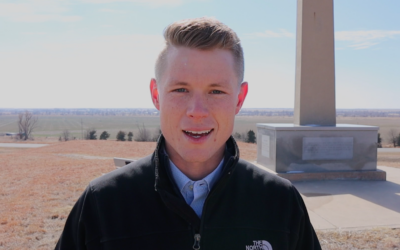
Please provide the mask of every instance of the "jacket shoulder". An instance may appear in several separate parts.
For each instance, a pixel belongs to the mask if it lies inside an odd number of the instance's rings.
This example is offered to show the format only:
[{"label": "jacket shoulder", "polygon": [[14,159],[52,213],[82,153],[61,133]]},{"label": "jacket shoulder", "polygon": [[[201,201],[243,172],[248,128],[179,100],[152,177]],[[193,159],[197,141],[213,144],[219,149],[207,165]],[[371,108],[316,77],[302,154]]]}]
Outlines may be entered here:
[{"label": "jacket shoulder", "polygon": [[95,179],[90,182],[89,186],[92,191],[98,192],[105,189],[116,189],[128,186],[131,184],[139,185],[144,184],[149,182],[149,178],[152,178],[154,184],[154,167],[152,163],[152,155],[149,155],[120,168],[110,172],[102,176]]},{"label": "jacket shoulder", "polygon": [[288,190],[293,188],[292,183],[288,180],[278,176],[272,173],[245,160],[240,159],[238,162],[237,169],[238,173],[242,178],[246,182],[250,182],[256,185],[262,185],[273,186],[277,188],[288,189]]}]

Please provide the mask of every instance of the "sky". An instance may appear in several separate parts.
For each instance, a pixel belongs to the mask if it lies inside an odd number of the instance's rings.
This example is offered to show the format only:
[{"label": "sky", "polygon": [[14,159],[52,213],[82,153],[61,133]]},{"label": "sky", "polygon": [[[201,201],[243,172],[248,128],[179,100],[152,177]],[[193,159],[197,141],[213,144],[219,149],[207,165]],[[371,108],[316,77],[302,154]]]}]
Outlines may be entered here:
[{"label": "sky", "polygon": [[[240,36],[245,56],[245,80],[249,82],[249,92],[243,108],[293,108],[294,104],[296,36],[296,15],[297,1],[292,0],[103,0],[0,0],[0,108],[152,108],[149,87],[150,80],[154,75],[154,62],[164,43],[162,33],[167,25],[178,20],[203,16],[214,17],[231,27]],[[336,107],[342,109],[400,109],[400,0],[334,0],[336,87]]]}]

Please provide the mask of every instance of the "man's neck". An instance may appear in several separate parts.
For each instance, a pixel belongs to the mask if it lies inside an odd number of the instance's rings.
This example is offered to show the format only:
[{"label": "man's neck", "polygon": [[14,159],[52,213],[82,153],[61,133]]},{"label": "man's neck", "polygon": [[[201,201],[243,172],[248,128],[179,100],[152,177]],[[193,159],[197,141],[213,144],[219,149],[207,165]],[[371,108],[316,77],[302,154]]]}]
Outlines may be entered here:
[{"label": "man's neck", "polygon": [[225,145],[218,150],[214,155],[205,161],[201,162],[195,162],[187,161],[174,150],[167,142],[165,148],[169,156],[170,160],[174,163],[177,168],[189,178],[194,181],[201,180],[215,170],[218,166],[224,156]]}]

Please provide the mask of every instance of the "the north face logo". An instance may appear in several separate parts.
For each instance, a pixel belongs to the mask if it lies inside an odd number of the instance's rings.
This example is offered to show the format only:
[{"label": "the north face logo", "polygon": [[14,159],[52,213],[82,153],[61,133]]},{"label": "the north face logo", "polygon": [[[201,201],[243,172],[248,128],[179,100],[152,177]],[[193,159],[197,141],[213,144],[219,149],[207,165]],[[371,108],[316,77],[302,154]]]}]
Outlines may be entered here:
[{"label": "the north face logo", "polygon": [[253,245],[250,245],[246,246],[246,250],[273,250],[271,244],[268,242],[264,240],[259,240],[261,241],[253,241]]}]

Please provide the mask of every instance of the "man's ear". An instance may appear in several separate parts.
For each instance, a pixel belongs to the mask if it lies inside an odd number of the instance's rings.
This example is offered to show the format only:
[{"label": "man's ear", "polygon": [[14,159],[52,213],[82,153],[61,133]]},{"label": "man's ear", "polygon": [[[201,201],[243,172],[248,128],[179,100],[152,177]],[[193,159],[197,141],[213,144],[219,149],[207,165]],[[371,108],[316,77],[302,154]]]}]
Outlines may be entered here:
[{"label": "man's ear", "polygon": [[236,108],[236,110],[235,114],[238,114],[244,102],[248,92],[248,84],[247,82],[243,82],[240,87],[240,91],[238,95],[238,100]]},{"label": "man's ear", "polygon": [[150,84],[150,88],[151,96],[153,103],[157,110],[160,110],[159,93],[157,85],[156,79],[152,78]]}]

